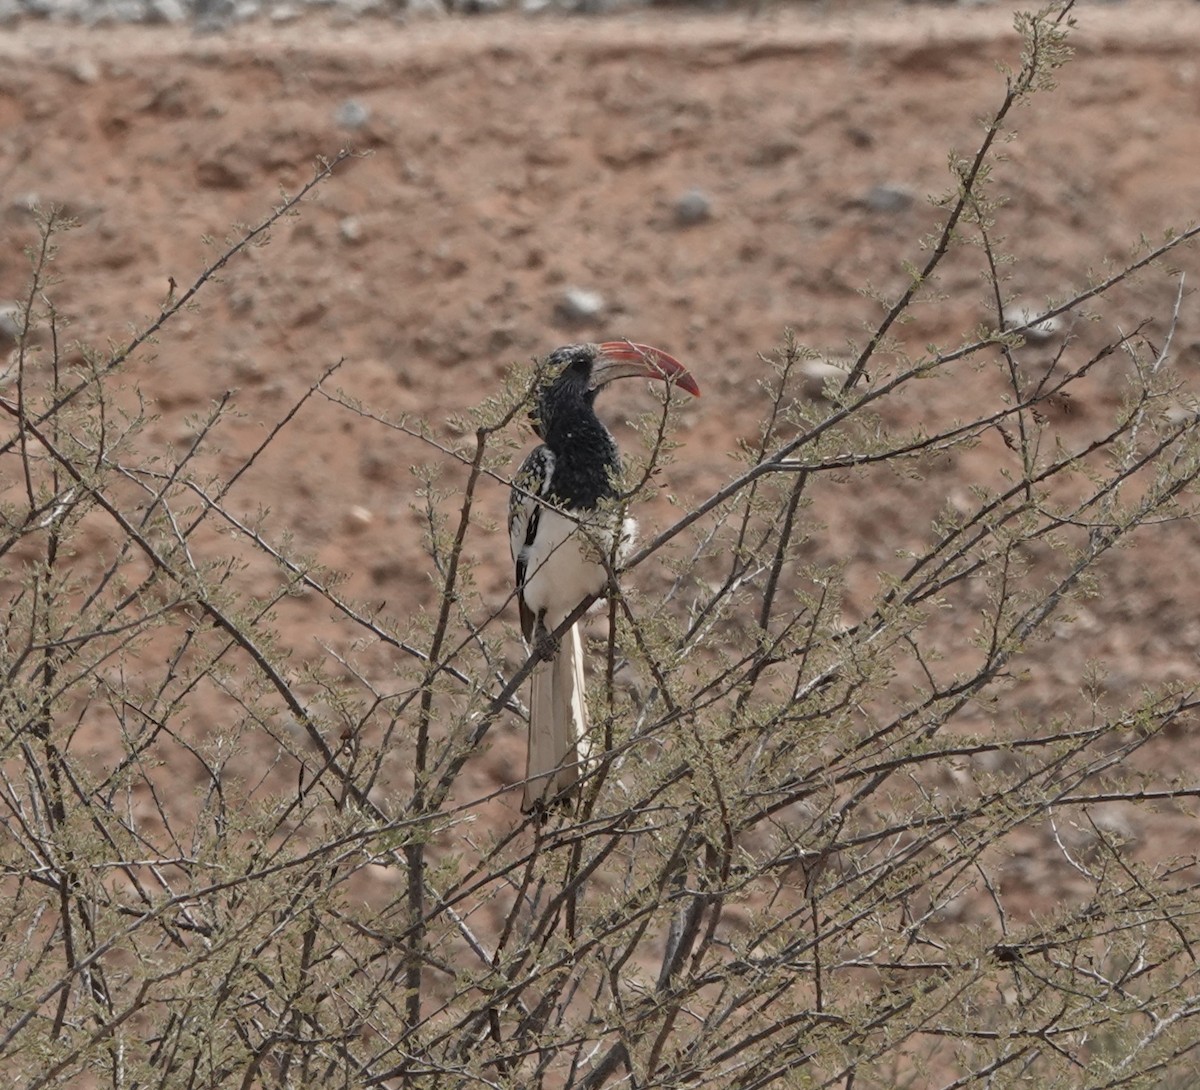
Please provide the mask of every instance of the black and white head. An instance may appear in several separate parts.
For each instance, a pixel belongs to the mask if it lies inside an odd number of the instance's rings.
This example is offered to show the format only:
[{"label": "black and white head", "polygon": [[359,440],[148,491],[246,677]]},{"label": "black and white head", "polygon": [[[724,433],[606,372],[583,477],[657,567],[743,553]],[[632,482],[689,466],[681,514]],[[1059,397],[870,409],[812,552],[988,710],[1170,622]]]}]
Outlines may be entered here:
[{"label": "black and white head", "polygon": [[600,389],[618,378],[637,377],[663,380],[695,396],[700,396],[699,387],[687,369],[669,353],[652,346],[625,341],[564,345],[550,353],[543,362],[543,382],[536,407],[531,416],[534,428],[539,436],[546,440],[552,422],[556,417],[585,405],[591,408]]}]

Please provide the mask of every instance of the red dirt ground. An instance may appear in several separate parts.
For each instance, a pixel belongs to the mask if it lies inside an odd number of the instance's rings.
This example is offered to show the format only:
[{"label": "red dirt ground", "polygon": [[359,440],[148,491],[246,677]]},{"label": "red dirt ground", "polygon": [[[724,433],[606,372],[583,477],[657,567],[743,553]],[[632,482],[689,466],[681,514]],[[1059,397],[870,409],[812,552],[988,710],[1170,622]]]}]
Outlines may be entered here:
[{"label": "red dirt ground", "polygon": [[[55,299],[81,341],[117,344],[159,310],[170,280],[189,285],[237,222],[254,223],[311,176],[313,159],[347,146],[371,154],[346,163],[303,213],[276,228],[270,246],[238,259],[126,374],[159,415],[147,439],[179,445],[195,433],[188,418],[234,387],[241,416],[220,434],[231,467],[328,364],[345,357],[338,384],[383,414],[413,413],[444,435],[449,414],[475,404],[513,363],[566,341],[622,335],[663,345],[693,366],[706,397],[684,407],[671,488],[684,504],[707,494],[729,473],[729,451],[757,430],[757,354],[777,347],[786,326],[816,350],[842,356],[880,311],[859,289],[895,292],[938,214],[924,198],[949,188],[948,151],[972,151],[1004,88],[996,62],[1015,63],[1016,39],[1004,6],[964,9],[837,5],[696,16],[667,12],[589,19],[496,17],[407,24],[248,26],[207,38],[161,28],[77,29],[30,23],[0,33],[0,302],[23,291],[33,203],[62,203],[82,224],[63,241]],[[1124,5],[1081,4],[1075,58],[1056,91],[1023,110],[997,182],[1011,196],[1003,221],[1019,287],[1033,304],[1074,289],[1147,236],[1189,223],[1200,209],[1200,4],[1145,0]],[[266,503],[299,546],[349,574],[348,594],[387,600],[392,611],[419,608],[430,592],[408,467],[423,454],[394,432],[330,406],[300,414],[235,498],[246,512]],[[1105,568],[1105,591],[1064,634],[1044,683],[1022,702],[1030,716],[1051,715],[1091,655],[1105,663],[1112,689],[1195,675],[1199,637],[1200,535],[1191,523],[1166,528]],[[852,617],[874,591],[878,569],[928,533],[930,506],[899,480],[846,491],[824,506],[813,559],[849,558]],[[950,265],[941,283],[949,298],[907,331],[913,344],[958,342],[987,315],[985,287],[966,265]],[[1175,287],[1164,272],[1124,289],[1080,343],[1094,344],[1145,319],[1162,335]],[[994,471],[999,439],[937,468],[927,485],[947,496]],[[295,599],[281,616],[301,653],[314,653],[328,610],[312,599]],[[599,291],[608,303],[602,319],[566,326],[555,308],[569,286]],[[491,750],[481,783],[518,776],[522,743],[514,724]],[[510,590],[507,546],[500,535],[478,578],[486,599],[501,603]],[[1200,322],[1189,299],[1182,310],[1175,357],[1186,378],[1200,360]],[[712,217],[689,227],[676,223],[675,200],[695,187],[711,198]],[[1094,383],[1074,419],[1110,412],[1121,395],[1116,378]],[[1193,818],[1173,813],[1156,832],[1178,851],[1196,836]],[[952,417],[973,395],[912,407],[913,419]],[[874,186],[902,187],[916,198],[894,210],[871,207]],[[1184,738],[1170,759],[1195,777],[1200,747]],[[639,394],[629,389],[605,401],[610,417],[637,409]],[[505,498],[499,486],[486,493],[487,515],[500,520]],[[366,120],[344,126],[351,99]]]}]

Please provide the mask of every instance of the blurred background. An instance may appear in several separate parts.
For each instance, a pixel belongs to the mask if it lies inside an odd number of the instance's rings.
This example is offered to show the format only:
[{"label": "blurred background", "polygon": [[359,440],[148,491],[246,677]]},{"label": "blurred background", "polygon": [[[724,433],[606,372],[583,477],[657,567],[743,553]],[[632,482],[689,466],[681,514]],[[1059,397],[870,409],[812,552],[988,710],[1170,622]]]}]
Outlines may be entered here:
[{"label": "blurred background", "polygon": [[[238,255],[124,372],[128,402],[147,405],[146,449],[185,450],[216,398],[237,391],[208,458],[215,474],[241,464],[273,423],[334,361],[345,359],[334,383],[375,413],[408,419],[452,443],[463,431],[451,418],[496,391],[511,366],[568,341],[626,337],[666,347],[695,371],[705,396],[682,407],[669,488],[684,509],[706,497],[732,473],[731,453],[759,435],[763,363],[789,329],[812,351],[810,396],[863,343],[941,219],[937,200],[953,188],[949,155],[974,153],[1019,49],[1006,3],[633,5],[350,0],[345,3],[0,0],[0,304],[21,298],[37,233],[31,209],[60,204],[79,224],[61,239],[54,296],[68,359],[124,343],[218,255],[237,224],[255,224],[312,177],[317,158],[356,152],[264,245]],[[1200,4],[1149,0],[1079,4],[1074,58],[1056,89],[1019,110],[993,182],[1013,299],[1032,313],[1077,291],[1200,210]],[[393,429],[329,404],[305,407],[229,497],[248,517],[264,507],[297,548],[346,575],[345,594],[403,615],[426,607],[433,593],[412,466],[428,452]],[[1106,560],[1104,592],[1064,621],[1053,660],[1031,664],[1019,703],[1033,721],[1075,705],[1085,661],[1098,660],[1113,691],[1193,677],[1200,640],[1200,542],[1190,521],[1148,534],[1134,563]],[[926,542],[939,503],[967,504],[972,482],[996,482],[1006,451],[998,433],[951,460],[929,459],[922,482],[884,473],[814,494],[808,558],[847,566],[846,621],[862,615],[899,552]],[[1144,322],[1149,337],[1165,336],[1187,252],[1115,291],[1096,323],[1039,330],[1017,354],[1023,368],[1045,368],[1070,331],[1081,354]],[[956,346],[995,316],[977,252],[948,261],[936,286],[944,298],[919,308],[897,335],[910,353]],[[918,426],[951,420],[1002,390],[1001,376],[979,369],[971,382],[936,384],[888,404],[889,424]],[[280,603],[276,615],[298,665],[340,638],[322,598],[299,594]],[[1114,412],[1126,391],[1121,365],[1088,378],[1054,423],[1065,443]],[[520,778],[524,728],[513,716],[468,773],[481,792]],[[482,599],[498,610],[512,590],[507,540],[497,528],[494,548],[472,555]],[[1200,330],[1189,295],[1181,309],[1172,358],[1186,384],[1200,361]],[[1049,841],[1030,829],[1027,866],[1013,869],[1033,904],[1059,896],[1036,860]],[[1160,850],[1183,850],[1195,832],[1190,818],[1170,812],[1153,831]],[[604,413],[617,431],[645,394],[631,388],[606,394]],[[252,596],[279,584],[265,558],[234,577]],[[483,515],[501,524],[508,491],[498,480],[481,491]],[[1154,758],[1195,768],[1197,744],[1184,736]],[[76,741],[103,763],[119,739],[83,732]],[[1122,838],[1146,846],[1143,819],[1112,813]],[[668,516],[665,506],[643,512],[647,531]],[[0,352],[12,349],[12,321],[0,326]]]}]

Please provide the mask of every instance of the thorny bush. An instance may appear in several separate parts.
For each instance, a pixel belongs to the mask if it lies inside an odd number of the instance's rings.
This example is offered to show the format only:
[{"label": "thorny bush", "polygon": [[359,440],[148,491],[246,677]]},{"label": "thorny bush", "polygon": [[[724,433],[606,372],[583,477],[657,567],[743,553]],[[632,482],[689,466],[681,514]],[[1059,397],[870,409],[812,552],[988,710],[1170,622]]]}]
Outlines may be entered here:
[{"label": "thorny bush", "polygon": [[[1088,672],[1067,681],[1074,709],[1050,721],[1023,718],[1021,684],[1081,603],[1103,591],[1113,552],[1191,513],[1200,452],[1170,348],[1184,287],[1163,298],[1159,344],[1132,330],[1087,350],[1071,323],[1099,313],[1115,289],[1192,238],[1186,230],[1038,313],[1018,313],[1006,290],[1002,198],[990,173],[1013,113],[1067,58],[1070,4],[1019,20],[1026,48],[976,154],[953,158],[938,231],[856,356],[814,392],[811,353],[788,337],[760,368],[763,426],[723,488],[682,502],[677,520],[648,534],[591,620],[595,755],[576,804],[542,823],[518,815],[513,784],[488,793],[463,776],[496,731],[520,728],[529,663],[515,636],[513,603],[488,601],[472,580],[473,561],[503,537],[477,515],[480,495],[508,487],[534,371],[517,365],[503,391],[453,427],[391,419],[338,393],[331,365],[238,467],[216,473],[203,455],[231,400],[220,397],[184,451],[146,451],[141,408],[117,396],[121,370],[230,261],[335,172],[344,155],[322,165],[311,184],[245,235],[125,347],[66,360],[50,267],[65,223],[46,213],[3,399],[2,642],[0,1064],[11,1087],[646,1087],[1184,1087],[1196,1072],[1198,906],[1194,863],[1133,851],[1102,812],[1112,802],[1142,811],[1191,805],[1200,789],[1138,762],[1195,711],[1192,684],[1110,693]],[[300,408],[346,415],[426,450],[416,477],[436,606],[401,621],[341,595],[337,580],[228,500]],[[852,483],[907,482],[998,434],[1008,455],[1002,476],[941,493],[906,490],[927,505],[928,538],[877,559],[870,607],[847,614],[847,565],[814,565],[808,548],[822,503]],[[950,259],[977,262],[991,297],[992,320],[957,346],[910,355],[899,330],[919,307],[936,307],[938,270]],[[1076,883],[1056,911],[1030,917],[1010,901],[1011,856],[1033,831]],[[273,620],[276,607],[294,593],[319,597],[346,638],[301,668]],[[624,495],[637,506],[670,479],[672,402],[665,395],[627,459]],[[970,416],[898,427],[894,408],[934,384],[979,384],[998,372],[1002,394],[976,399]],[[1054,430],[1059,408],[1093,374],[1124,373],[1129,391],[1117,414],[1065,439]],[[1068,330],[1045,368],[1023,366],[1023,345],[1051,320]],[[248,595],[238,571],[267,559],[279,575],[267,596]],[[97,765],[85,740],[120,737],[120,760]],[[223,700],[224,720],[200,727],[193,712],[200,697]],[[186,759],[200,785],[183,791],[169,773]]]}]

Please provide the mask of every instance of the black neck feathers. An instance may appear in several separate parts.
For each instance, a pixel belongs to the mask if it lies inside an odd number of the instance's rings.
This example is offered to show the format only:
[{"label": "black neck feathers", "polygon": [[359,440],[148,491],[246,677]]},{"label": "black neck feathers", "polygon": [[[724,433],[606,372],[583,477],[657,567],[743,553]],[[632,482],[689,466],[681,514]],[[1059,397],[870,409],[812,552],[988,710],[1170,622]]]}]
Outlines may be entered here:
[{"label": "black neck feathers", "polygon": [[596,413],[594,407],[597,389],[590,387],[591,357],[583,347],[571,354],[564,369],[542,390],[534,416],[538,432],[556,459],[550,485],[553,500],[565,507],[584,510],[593,508],[604,498],[615,494],[613,478],[619,467],[619,456],[615,441]]}]

